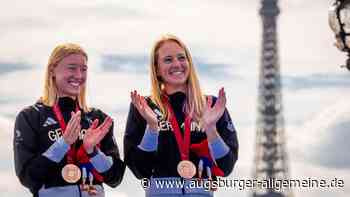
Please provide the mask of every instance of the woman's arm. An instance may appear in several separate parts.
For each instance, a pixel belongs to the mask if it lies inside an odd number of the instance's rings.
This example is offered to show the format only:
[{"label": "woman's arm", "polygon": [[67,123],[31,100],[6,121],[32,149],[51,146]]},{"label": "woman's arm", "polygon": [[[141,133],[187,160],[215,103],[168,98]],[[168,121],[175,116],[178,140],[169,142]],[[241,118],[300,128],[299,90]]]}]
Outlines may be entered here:
[{"label": "woman's arm", "polygon": [[[103,177],[105,183],[111,187],[116,187],[121,183],[125,170],[125,164],[120,158],[120,156],[117,143],[114,137],[113,130],[113,123],[111,119],[105,114],[101,110],[96,110],[97,114],[98,120],[97,122],[101,122],[99,126],[95,125],[97,127],[93,130],[92,128],[96,122],[91,124],[90,128],[91,130],[87,132],[92,132],[99,136],[98,132],[104,132],[102,127],[106,127],[108,128],[107,132],[100,142],[100,148],[95,147],[91,153],[87,153],[90,158],[90,161],[94,167]],[[94,137],[91,134],[90,138]],[[85,141],[85,137],[89,136],[83,136]],[[109,124],[111,126],[105,126]]]},{"label": "woman's arm", "polygon": [[155,159],[158,140],[158,131],[151,131],[150,129],[146,129],[147,124],[134,105],[130,103],[130,108],[128,116],[124,138],[124,157],[126,164],[131,170],[137,178],[148,178],[152,176],[152,172],[154,167],[154,163]]},{"label": "woman's arm", "polygon": [[13,148],[14,146],[14,159],[16,175],[17,175],[21,183],[28,188],[34,193],[40,189],[45,182],[49,169],[53,169],[57,167],[58,162],[64,157],[65,153],[68,149],[67,145],[62,138],[54,143],[47,151],[42,154],[39,151],[39,144],[40,144],[38,132],[39,128],[39,112],[34,110],[33,108],[27,108],[18,114],[15,122],[14,133]]},{"label": "woman's arm", "polygon": [[216,124],[216,128],[218,132],[219,137],[210,143],[209,142],[209,146],[212,152],[218,166],[224,173],[224,176],[228,176],[232,171],[235,164],[238,158],[238,143],[236,131],[229,114],[226,108],[223,115]]}]

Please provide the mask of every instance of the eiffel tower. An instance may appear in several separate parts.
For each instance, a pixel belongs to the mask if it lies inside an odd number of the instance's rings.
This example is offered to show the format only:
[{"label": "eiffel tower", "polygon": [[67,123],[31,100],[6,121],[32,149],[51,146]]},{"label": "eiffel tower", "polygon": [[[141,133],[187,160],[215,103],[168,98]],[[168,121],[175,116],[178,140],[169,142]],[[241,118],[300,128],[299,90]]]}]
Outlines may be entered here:
[{"label": "eiffel tower", "polygon": [[[264,181],[270,181],[270,183],[274,180],[286,180],[289,178],[287,160],[287,155],[285,146],[284,125],[282,102],[281,82],[278,52],[277,37],[277,28],[276,19],[280,12],[277,3],[278,0],[262,0],[262,6],[260,9],[260,14],[262,18],[263,26],[263,40],[261,64],[259,78],[258,111],[256,138],[256,146],[254,162],[254,179]],[[254,187],[251,197],[293,197],[292,191],[287,188],[278,188],[273,186],[271,187]]]}]

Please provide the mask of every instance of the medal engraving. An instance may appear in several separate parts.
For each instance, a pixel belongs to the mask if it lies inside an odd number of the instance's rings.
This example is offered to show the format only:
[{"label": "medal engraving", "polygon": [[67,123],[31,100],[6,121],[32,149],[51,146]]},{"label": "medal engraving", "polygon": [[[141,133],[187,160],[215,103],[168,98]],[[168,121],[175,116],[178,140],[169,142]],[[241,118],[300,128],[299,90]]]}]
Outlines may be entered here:
[{"label": "medal engraving", "polygon": [[79,168],[76,165],[72,164],[67,164],[62,170],[62,176],[65,181],[69,183],[75,183],[79,180],[81,176],[81,172]]},{"label": "medal engraving", "polygon": [[188,160],[184,160],[180,162],[179,163],[177,167],[177,170],[180,176],[186,179],[191,179],[196,173],[196,169],[195,165],[190,161]]}]

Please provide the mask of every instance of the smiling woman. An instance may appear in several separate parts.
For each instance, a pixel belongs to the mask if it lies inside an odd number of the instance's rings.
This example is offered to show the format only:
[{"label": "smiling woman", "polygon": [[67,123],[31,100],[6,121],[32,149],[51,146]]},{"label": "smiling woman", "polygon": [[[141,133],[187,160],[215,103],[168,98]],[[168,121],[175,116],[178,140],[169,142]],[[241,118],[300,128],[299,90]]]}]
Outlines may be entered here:
[{"label": "smiling woman", "polygon": [[59,94],[60,93],[59,97],[69,96],[70,97],[74,97],[74,96],[79,94],[81,88],[85,85],[87,74],[87,60],[86,56],[79,54],[71,54],[60,61],[57,66],[53,69],[53,76],[55,79],[56,84],[58,89]]},{"label": "smiling woman", "polygon": [[51,54],[46,70],[46,76],[43,95],[37,103],[22,110],[17,116],[15,124],[14,145],[15,169],[20,182],[32,192],[34,196],[44,197],[67,196],[73,197],[90,196],[104,196],[103,182],[114,188],[120,184],[125,170],[125,165],[120,158],[118,148],[113,135],[113,120],[100,110],[87,107],[85,96],[87,73],[87,55],[81,47],[75,44],[68,43],[57,46]]},{"label": "smiling woman", "polygon": [[88,111],[85,98],[86,91],[87,65],[88,57],[85,51],[77,45],[73,44],[65,44],[56,47],[50,56],[46,71],[45,82],[44,87],[44,91],[43,95],[41,99],[43,103],[49,106],[53,106],[59,96],[60,97],[69,96],[78,98],[79,105],[85,110],[83,111]]},{"label": "smiling woman", "polygon": [[[178,38],[172,35],[165,35],[156,42],[151,53],[151,61],[150,65],[152,88],[151,96],[145,98],[136,91],[131,91],[131,103],[124,138],[124,150],[125,162],[137,178],[142,179],[146,178],[150,179],[150,184],[145,189],[147,197],[175,196],[208,197],[213,196],[213,188],[200,186],[196,188],[187,186],[195,181],[212,180],[219,176],[228,176],[232,171],[238,157],[238,143],[236,132],[226,107],[226,97],[224,89],[220,88],[218,97],[204,96],[201,91],[197,75],[188,49]],[[158,183],[175,182],[186,184],[179,187],[159,188]]]}]

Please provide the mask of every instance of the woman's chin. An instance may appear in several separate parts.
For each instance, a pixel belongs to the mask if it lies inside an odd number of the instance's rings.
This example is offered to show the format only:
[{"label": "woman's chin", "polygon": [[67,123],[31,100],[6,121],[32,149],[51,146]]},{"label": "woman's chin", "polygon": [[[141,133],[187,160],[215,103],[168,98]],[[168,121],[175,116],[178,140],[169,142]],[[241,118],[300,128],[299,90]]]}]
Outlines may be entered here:
[{"label": "woman's chin", "polygon": [[68,91],[63,93],[59,93],[60,97],[68,97],[75,98],[79,96],[80,91],[70,91],[68,92]]}]

